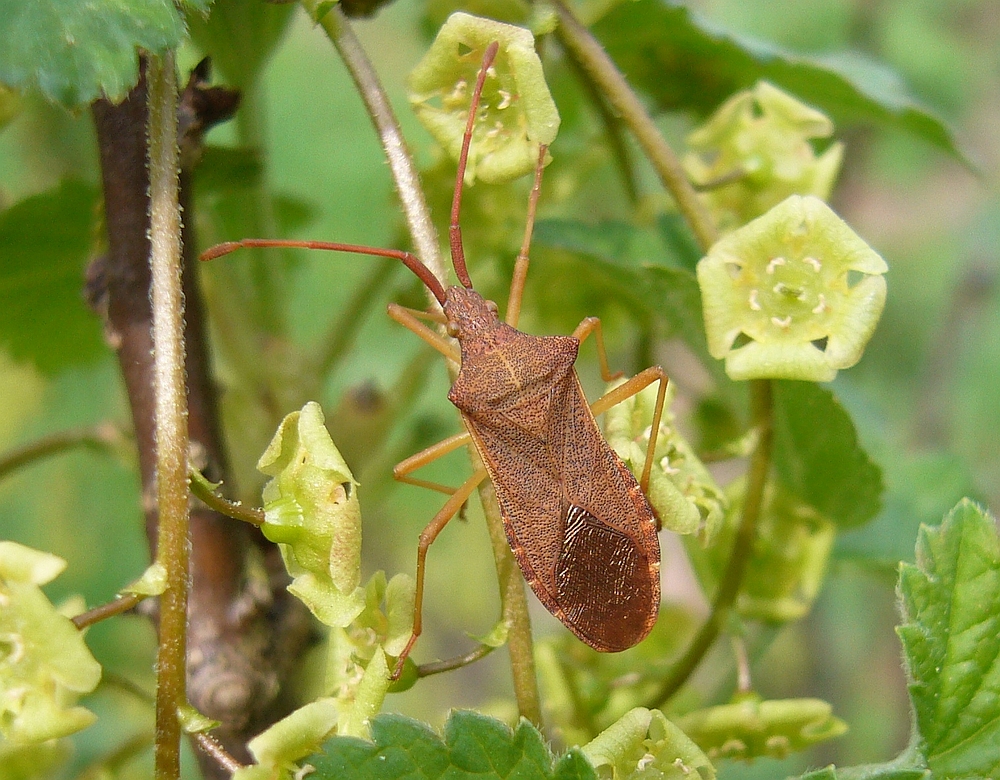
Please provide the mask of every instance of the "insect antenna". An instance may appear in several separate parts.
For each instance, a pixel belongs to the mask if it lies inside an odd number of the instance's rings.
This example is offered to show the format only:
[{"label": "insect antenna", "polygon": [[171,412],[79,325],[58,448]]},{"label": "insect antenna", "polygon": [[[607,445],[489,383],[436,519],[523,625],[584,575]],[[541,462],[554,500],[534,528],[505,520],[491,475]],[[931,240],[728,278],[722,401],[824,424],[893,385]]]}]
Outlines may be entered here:
[{"label": "insect antenna", "polygon": [[203,262],[226,255],[241,248],[295,248],[342,252],[398,259],[420,279],[435,297],[442,306],[445,301],[445,292],[441,283],[421,260],[411,253],[406,251],[332,242],[273,239],[243,239],[238,241],[223,242],[204,251],[199,258]]},{"label": "insect antenna", "polygon": [[474,125],[486,78],[498,52],[499,42],[493,41],[486,49],[471,99],[467,123],[463,138],[455,184],[449,230],[450,246],[453,264],[459,282],[466,288],[471,289],[473,285],[469,276],[464,253],[459,216],[465,174]]}]

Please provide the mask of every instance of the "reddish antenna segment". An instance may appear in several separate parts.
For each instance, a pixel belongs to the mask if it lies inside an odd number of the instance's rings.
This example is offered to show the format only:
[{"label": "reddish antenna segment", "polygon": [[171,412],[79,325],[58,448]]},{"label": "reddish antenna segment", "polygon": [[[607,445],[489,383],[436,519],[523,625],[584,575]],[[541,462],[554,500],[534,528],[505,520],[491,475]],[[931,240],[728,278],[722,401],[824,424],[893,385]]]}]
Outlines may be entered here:
[{"label": "reddish antenna segment", "polygon": [[486,48],[471,101],[459,159],[453,198],[449,230],[450,245],[453,264],[459,282],[468,290],[473,287],[467,268],[462,240],[459,216],[464,179],[474,126],[486,78],[498,52],[499,43],[495,40]]},{"label": "reddish antenna segment", "polygon": [[240,248],[299,248],[353,253],[398,259],[424,283],[441,305],[445,303],[445,291],[439,280],[421,260],[411,253],[405,251],[332,242],[271,239],[245,239],[237,241],[225,242],[212,247],[201,254],[199,259],[204,262],[230,253]]}]

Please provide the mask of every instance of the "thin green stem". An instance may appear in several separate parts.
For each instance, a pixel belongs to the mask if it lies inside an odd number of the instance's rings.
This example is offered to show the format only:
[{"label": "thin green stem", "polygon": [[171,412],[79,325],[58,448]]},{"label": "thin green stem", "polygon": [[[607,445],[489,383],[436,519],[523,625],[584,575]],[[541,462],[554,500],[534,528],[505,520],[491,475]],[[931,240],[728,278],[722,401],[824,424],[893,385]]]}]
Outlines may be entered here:
[{"label": "thin green stem", "polygon": [[123,443],[124,437],[113,425],[105,424],[96,426],[59,432],[36,440],[0,455],[0,479],[5,478],[17,470],[44,458],[80,447],[113,454]]},{"label": "thin green stem", "polygon": [[559,19],[557,36],[569,54],[573,57],[633,133],[666,188],[672,195],[704,252],[719,238],[718,230],[703,203],[689,182],[677,157],[627,82],[599,43],[562,0],[551,0]]},{"label": "thin green stem", "polygon": [[[415,164],[387,95],[371,62],[354,34],[350,23],[339,6],[334,6],[319,21],[342,58],[354,81],[383,146],[400,200],[416,254],[438,279],[444,284],[447,277],[446,266],[441,255],[439,238],[431,218]],[[303,5],[314,19],[320,0],[302,0]]]},{"label": "thin green stem", "polygon": [[464,667],[484,658],[496,649],[492,645],[482,644],[471,651],[463,655],[440,661],[417,665],[417,677],[422,678]]},{"label": "thin green stem", "polygon": [[772,384],[770,380],[755,380],[750,383],[753,425],[758,435],[758,442],[751,456],[741,518],[726,567],[713,600],[709,616],[681,659],[676,663],[670,675],[651,698],[650,706],[660,706],[676,693],[695,670],[718,636],[738,595],[752,550],[771,463],[773,438],[773,409]]},{"label": "thin green stem", "polygon": [[186,637],[189,559],[187,464],[188,437],[183,334],[183,302],[181,280],[181,227],[178,200],[178,159],[176,113],[177,92],[174,54],[172,49],[161,57],[149,57],[149,124],[150,224],[154,361],[154,385],[158,526],[157,559],[166,571],[167,586],[160,598],[157,668],[155,771],[156,780],[176,780],[180,774],[180,726],[176,712],[186,700]]},{"label": "thin green stem", "polygon": [[111,617],[124,613],[132,609],[148,596],[128,593],[118,596],[115,600],[91,609],[73,618],[72,621],[78,629],[82,629]]},{"label": "thin green stem", "polygon": [[225,516],[257,526],[263,525],[265,519],[263,509],[245,506],[242,502],[230,500],[215,493],[211,484],[198,471],[191,471],[189,475],[189,485],[192,494],[204,503],[211,509]]}]

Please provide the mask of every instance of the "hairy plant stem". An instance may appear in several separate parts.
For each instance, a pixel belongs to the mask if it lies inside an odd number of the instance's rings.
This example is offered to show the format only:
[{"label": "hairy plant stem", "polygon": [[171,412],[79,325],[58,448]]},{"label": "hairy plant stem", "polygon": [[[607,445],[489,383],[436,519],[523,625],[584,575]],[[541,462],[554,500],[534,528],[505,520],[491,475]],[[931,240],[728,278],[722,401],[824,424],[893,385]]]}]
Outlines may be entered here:
[{"label": "hairy plant stem", "polygon": [[[443,284],[447,278],[447,270],[441,255],[437,232],[433,225],[415,166],[383,87],[339,6],[335,6],[319,21],[344,60],[364,101],[384,147],[417,254]],[[503,522],[492,486],[487,479],[479,489],[493,549],[500,587],[502,618],[508,625],[508,643],[515,693],[520,715],[541,726],[541,711],[527,602],[523,579],[513,557],[503,529]],[[318,0],[302,0],[304,6],[315,17]],[[471,445],[469,449],[474,469],[482,467],[478,454]]]},{"label": "hairy plant stem", "polygon": [[[431,218],[415,164],[387,95],[372,64],[354,33],[350,23],[338,4],[329,10],[319,22],[345,63],[371,118],[384,149],[416,253],[437,278],[442,281],[447,278],[447,270],[442,257],[438,235]],[[303,5],[314,19],[320,0],[302,0]]]},{"label": "hairy plant stem", "polygon": [[167,586],[160,598],[160,640],[157,658],[155,773],[156,780],[173,780],[179,777],[181,728],[178,719],[178,707],[186,702],[186,658],[189,546],[187,471],[188,430],[187,425],[187,398],[184,373],[183,300],[181,289],[181,261],[177,129],[177,91],[173,51],[169,51],[161,58],[151,56],[149,68],[149,124],[150,224],[153,324],[157,502],[159,513],[157,559],[166,571]]},{"label": "hairy plant stem", "polygon": [[192,738],[204,754],[211,757],[221,768],[230,773],[234,773],[239,769],[244,768],[244,765],[231,756],[220,741],[208,733],[199,732],[192,735]]},{"label": "hairy plant stem", "polygon": [[763,496],[771,464],[773,437],[773,386],[771,380],[762,379],[750,381],[752,424],[757,433],[758,441],[750,459],[742,514],[726,567],[713,599],[710,614],[682,657],[675,665],[670,675],[650,698],[650,707],[660,706],[675,694],[695,670],[719,634],[736,600],[750,557],[763,502]]},{"label": "hairy plant stem", "polygon": [[562,0],[551,0],[559,19],[559,23],[556,33],[561,43],[595,84],[632,132],[666,188],[672,195],[704,252],[718,239],[718,231],[710,215],[688,180],[678,159],[632,89],[599,43]]}]

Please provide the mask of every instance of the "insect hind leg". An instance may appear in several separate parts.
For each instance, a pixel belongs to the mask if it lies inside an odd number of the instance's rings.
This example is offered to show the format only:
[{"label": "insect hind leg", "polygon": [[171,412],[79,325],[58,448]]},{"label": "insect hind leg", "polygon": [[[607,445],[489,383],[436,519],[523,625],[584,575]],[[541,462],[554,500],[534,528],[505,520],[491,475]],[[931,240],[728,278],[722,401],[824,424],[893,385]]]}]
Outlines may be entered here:
[{"label": "insect hind leg", "polygon": [[[635,395],[654,382],[660,382],[652,420],[651,429],[645,462],[639,484],[642,491],[647,493],[655,449],[669,378],[660,366],[654,366],[646,369],[604,395],[591,404],[591,411],[596,416]],[[581,342],[593,333],[595,339],[602,376],[606,382],[621,377],[621,372],[612,373],[609,368],[600,319],[596,317],[587,317],[574,330],[573,336]]]}]

